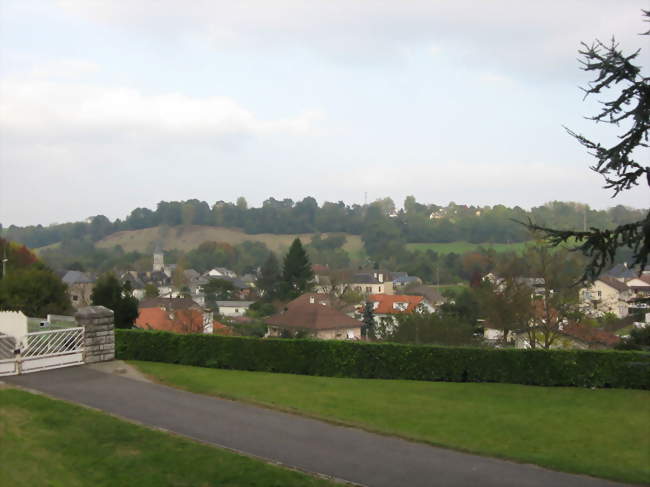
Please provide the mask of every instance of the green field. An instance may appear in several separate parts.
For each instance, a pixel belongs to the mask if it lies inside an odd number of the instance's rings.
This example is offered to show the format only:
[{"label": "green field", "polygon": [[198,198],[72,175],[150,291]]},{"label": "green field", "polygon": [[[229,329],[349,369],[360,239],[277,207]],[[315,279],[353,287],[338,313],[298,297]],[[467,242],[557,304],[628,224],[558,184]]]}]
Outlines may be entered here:
[{"label": "green field", "polygon": [[538,387],[505,384],[453,383],[319,377],[212,369],[150,362],[131,362],[142,371],[161,382],[194,392],[250,402],[371,430],[471,452],[536,464],[558,470],[638,483],[650,482],[650,434],[650,392],[618,389],[602,390]]},{"label": "green field", "polygon": [[524,250],[528,242],[521,242],[508,244],[502,243],[484,243],[478,244],[460,241],[445,243],[411,243],[407,244],[407,249],[413,251],[417,250],[421,251],[432,250],[440,254],[456,253],[461,254],[477,250],[480,246],[486,249],[493,249],[497,252],[505,252],[509,251],[520,252]]},{"label": "green field", "polygon": [[207,486],[233,487],[240,486],[276,487],[293,486],[326,486],[335,484],[309,475],[271,465],[264,462],[196,442],[129,423],[99,412],[15,389],[1,389],[0,397],[0,484],[13,487],[54,486],[76,487],[81,486]]}]

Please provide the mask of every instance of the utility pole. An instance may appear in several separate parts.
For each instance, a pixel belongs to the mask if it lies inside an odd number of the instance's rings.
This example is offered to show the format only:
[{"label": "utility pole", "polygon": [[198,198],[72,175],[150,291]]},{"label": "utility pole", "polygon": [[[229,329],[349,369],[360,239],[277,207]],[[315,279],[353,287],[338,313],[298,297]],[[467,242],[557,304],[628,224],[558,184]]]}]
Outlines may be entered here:
[{"label": "utility pole", "polygon": [[4,250],[3,249],[2,268],[2,278],[4,279],[6,275],[6,265],[8,261],[7,254],[7,247],[8,243],[5,243]]}]

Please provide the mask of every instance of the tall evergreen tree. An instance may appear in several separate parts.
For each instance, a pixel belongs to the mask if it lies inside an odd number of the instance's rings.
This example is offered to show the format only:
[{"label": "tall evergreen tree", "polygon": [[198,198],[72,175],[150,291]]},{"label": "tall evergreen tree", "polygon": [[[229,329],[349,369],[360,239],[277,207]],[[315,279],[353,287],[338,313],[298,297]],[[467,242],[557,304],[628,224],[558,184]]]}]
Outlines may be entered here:
[{"label": "tall evergreen tree", "polygon": [[373,303],[369,302],[366,302],[364,308],[361,330],[361,337],[369,339],[375,339],[375,323],[373,307]]},{"label": "tall evergreen tree", "polygon": [[280,289],[280,285],[282,278],[279,263],[277,258],[273,252],[271,252],[261,268],[259,277],[257,281],[258,288],[262,291],[264,299],[269,301],[278,297]]},{"label": "tall evergreen tree", "polygon": [[114,311],[114,320],[116,328],[131,328],[138,315],[138,300],[133,296],[131,284],[128,281],[122,286],[114,274],[110,273],[99,278],[95,286],[91,295],[92,305],[101,305]]},{"label": "tall evergreen tree", "polygon": [[298,296],[311,289],[314,276],[308,256],[303,247],[299,238],[295,238],[284,260],[282,277],[283,293],[285,297],[290,299]]}]

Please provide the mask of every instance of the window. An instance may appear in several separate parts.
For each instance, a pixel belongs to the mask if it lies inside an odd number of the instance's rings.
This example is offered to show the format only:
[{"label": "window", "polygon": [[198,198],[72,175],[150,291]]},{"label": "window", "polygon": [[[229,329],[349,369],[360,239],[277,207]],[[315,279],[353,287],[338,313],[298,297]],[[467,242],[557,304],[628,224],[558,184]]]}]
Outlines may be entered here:
[{"label": "window", "polygon": [[372,293],[372,287],[370,286],[366,286],[366,292],[368,293]]},{"label": "window", "polygon": [[378,293],[382,293],[382,286],[379,286],[378,289]]},{"label": "window", "polygon": [[79,297],[76,295],[72,295],[72,300],[74,301],[78,301]]}]

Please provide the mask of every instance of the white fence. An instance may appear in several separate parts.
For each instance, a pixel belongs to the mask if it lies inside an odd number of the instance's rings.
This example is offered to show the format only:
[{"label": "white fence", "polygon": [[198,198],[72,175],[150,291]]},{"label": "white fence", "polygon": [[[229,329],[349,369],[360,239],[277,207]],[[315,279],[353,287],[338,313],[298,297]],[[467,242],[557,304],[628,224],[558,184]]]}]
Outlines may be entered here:
[{"label": "white fence", "polygon": [[48,331],[27,333],[16,347],[16,338],[6,335],[0,336],[0,376],[69,366],[83,363],[84,353],[84,327],[76,327]]}]

